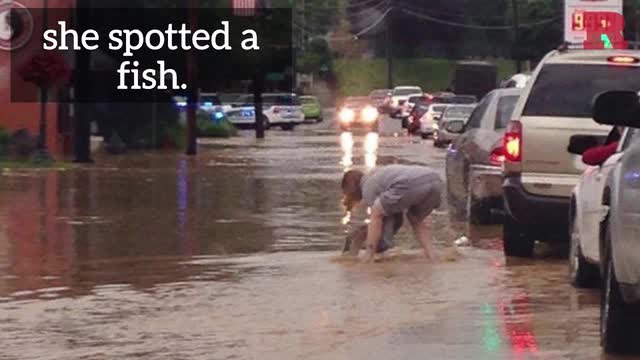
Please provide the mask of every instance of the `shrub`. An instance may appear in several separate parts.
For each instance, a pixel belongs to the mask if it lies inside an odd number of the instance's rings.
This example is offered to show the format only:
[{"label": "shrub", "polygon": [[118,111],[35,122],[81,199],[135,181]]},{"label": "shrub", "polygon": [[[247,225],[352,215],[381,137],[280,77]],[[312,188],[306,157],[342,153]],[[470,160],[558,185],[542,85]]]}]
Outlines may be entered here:
[{"label": "shrub", "polygon": [[8,131],[2,127],[0,127],[0,157],[5,157],[9,152],[10,139],[10,135]]},{"label": "shrub", "polygon": [[225,119],[219,120],[213,120],[210,114],[200,110],[197,114],[197,121],[198,137],[210,137],[227,138],[236,135],[237,131],[235,127],[229,121]]}]

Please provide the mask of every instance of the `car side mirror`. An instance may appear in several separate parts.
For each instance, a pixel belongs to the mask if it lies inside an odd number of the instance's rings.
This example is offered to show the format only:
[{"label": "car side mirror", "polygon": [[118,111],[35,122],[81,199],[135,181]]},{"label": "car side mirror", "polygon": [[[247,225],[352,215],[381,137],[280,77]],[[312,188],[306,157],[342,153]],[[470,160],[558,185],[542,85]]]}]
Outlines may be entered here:
[{"label": "car side mirror", "polygon": [[567,150],[570,154],[581,155],[587,150],[594,147],[602,144],[602,137],[595,136],[591,135],[575,135],[571,136]]},{"label": "car side mirror", "polygon": [[463,133],[465,128],[465,123],[462,121],[451,121],[446,124],[445,128],[448,132],[452,133],[459,134]]},{"label": "car side mirror", "polygon": [[640,99],[637,92],[631,91],[607,91],[596,96],[593,102],[592,111],[593,119],[600,124],[640,128]]}]

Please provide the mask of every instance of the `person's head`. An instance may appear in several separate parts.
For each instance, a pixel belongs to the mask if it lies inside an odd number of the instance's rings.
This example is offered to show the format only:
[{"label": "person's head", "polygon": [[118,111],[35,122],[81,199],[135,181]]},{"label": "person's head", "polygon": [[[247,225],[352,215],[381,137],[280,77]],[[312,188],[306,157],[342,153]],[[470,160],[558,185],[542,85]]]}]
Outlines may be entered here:
[{"label": "person's head", "polygon": [[350,170],[345,173],[342,180],[342,190],[344,197],[343,201],[343,205],[349,210],[355,206],[362,198],[361,180],[364,174],[360,171],[356,170]]}]

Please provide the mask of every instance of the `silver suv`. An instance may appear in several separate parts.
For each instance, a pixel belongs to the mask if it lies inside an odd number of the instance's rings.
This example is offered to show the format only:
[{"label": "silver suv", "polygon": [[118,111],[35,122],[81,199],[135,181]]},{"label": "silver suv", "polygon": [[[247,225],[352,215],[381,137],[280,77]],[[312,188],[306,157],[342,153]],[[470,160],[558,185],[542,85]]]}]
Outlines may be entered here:
[{"label": "silver suv", "polygon": [[609,126],[598,124],[592,121],[591,106],[594,96],[605,91],[616,89],[640,89],[640,68],[638,63],[630,60],[640,57],[640,51],[618,50],[569,50],[550,52],[538,65],[517,103],[511,121],[507,127],[503,141],[505,159],[503,172],[504,178],[503,186],[506,212],[503,237],[505,256],[532,257],[535,240],[568,240],[567,230],[570,199],[572,191],[586,167],[578,156],[566,151],[572,135],[591,135],[606,136],[610,130]]}]

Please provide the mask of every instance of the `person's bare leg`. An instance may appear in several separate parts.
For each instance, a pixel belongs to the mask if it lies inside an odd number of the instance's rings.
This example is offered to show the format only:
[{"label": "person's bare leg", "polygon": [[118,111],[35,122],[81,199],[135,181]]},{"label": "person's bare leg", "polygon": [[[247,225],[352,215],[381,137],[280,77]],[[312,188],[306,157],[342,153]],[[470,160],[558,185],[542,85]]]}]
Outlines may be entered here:
[{"label": "person's bare leg", "polygon": [[421,245],[423,247],[424,253],[427,259],[434,259],[435,255],[433,247],[431,221],[430,215],[421,221],[408,213],[406,218],[408,218],[414,233],[415,238]]},{"label": "person's bare leg", "polygon": [[366,260],[369,261],[373,261],[375,256],[377,247],[380,240],[382,236],[384,220],[384,214],[374,206],[370,217],[367,232],[367,236],[366,241],[367,245]]}]

